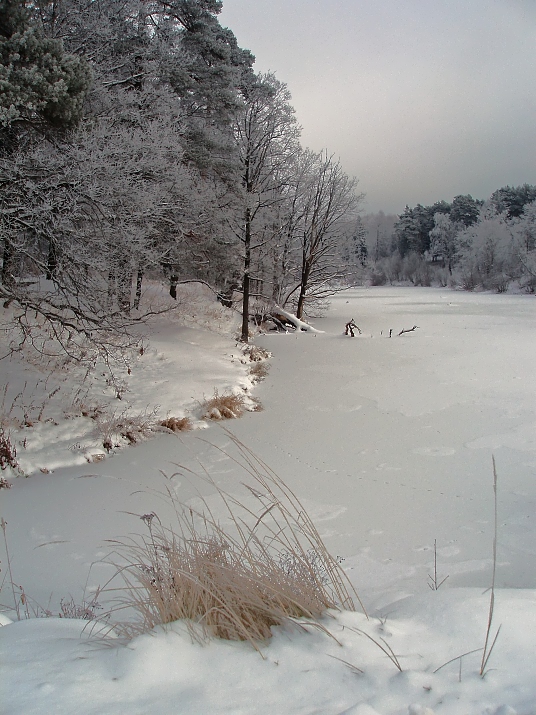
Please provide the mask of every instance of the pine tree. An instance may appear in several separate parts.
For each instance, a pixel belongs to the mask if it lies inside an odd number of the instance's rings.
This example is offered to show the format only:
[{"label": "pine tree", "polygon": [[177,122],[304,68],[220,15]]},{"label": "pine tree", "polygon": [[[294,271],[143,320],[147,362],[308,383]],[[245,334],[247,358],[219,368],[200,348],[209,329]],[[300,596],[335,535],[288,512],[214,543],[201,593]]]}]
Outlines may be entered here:
[{"label": "pine tree", "polygon": [[32,19],[30,11],[26,8],[24,0],[5,0],[0,6],[0,126],[7,128],[18,125],[44,124],[60,129],[74,126],[81,118],[84,101],[91,82],[91,73],[87,64],[83,59],[64,52],[62,41],[45,37],[43,31]]}]

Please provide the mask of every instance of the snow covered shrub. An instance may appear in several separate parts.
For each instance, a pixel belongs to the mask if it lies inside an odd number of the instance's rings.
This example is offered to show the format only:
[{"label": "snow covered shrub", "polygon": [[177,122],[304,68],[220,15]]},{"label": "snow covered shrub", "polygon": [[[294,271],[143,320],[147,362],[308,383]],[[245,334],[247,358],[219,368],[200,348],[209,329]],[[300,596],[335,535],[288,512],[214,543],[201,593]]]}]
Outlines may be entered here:
[{"label": "snow covered shrub", "polygon": [[253,345],[247,347],[243,350],[245,356],[248,357],[251,362],[261,362],[273,356],[269,351],[268,351],[260,347]]},{"label": "snow covered shrub", "polygon": [[458,262],[462,278],[462,286],[467,290],[472,290],[479,285],[486,290],[495,290],[499,292],[505,292],[511,280],[520,276],[521,265],[517,252],[516,241],[513,229],[504,214],[497,214],[493,207],[486,206],[481,209],[478,222],[468,227],[458,235],[459,246],[458,255]]},{"label": "snow covered shrub", "polygon": [[149,413],[139,414],[131,414],[127,409],[118,414],[114,413],[110,415],[96,415],[95,420],[97,424],[97,433],[104,449],[108,452],[115,448],[119,448],[131,444],[136,444],[149,436],[152,432],[155,425],[155,410]]},{"label": "snow covered shrub", "polygon": [[269,365],[264,362],[256,362],[251,366],[250,371],[250,375],[255,382],[261,381],[268,375],[269,371]]},{"label": "snow covered shrub", "polygon": [[298,499],[282,480],[232,435],[227,433],[238,450],[238,456],[231,459],[249,476],[249,483],[241,484],[247,491],[239,498],[224,491],[207,475],[199,475],[200,479],[214,490],[226,516],[227,527],[216,516],[216,507],[201,497],[194,502],[199,505],[174,503],[177,522],[173,528],[165,527],[154,512],[140,516],[149,533],[132,541],[118,543],[119,551],[126,557],[127,565],[119,570],[128,587],[119,607],[133,607],[138,617],[137,623],[123,624],[125,634],[130,636],[150,630],[156,625],[184,619],[192,637],[199,641],[212,637],[248,641],[258,650],[258,642],[270,638],[272,626],[293,622],[297,618],[317,619],[328,609],[341,607],[355,611],[353,597],[358,598],[338,561],[328,553],[316,528]]},{"label": "snow covered shrub", "polygon": [[478,277],[477,273],[473,270],[469,269],[470,270],[464,269],[460,276],[460,280],[462,288],[467,291],[474,291],[478,284]]},{"label": "snow covered shrub", "polygon": [[412,252],[403,258],[402,263],[402,279],[409,281],[416,286],[430,286],[432,281],[432,272],[430,266],[424,258],[415,252]]},{"label": "snow covered shrub", "polygon": [[399,281],[404,280],[403,275],[403,261],[399,253],[395,253],[391,256],[383,258],[376,262],[370,273],[368,278],[370,285],[375,286],[385,285],[387,283],[392,284]]},{"label": "snow covered shrub", "polygon": [[0,489],[7,489],[11,488],[11,484],[8,482],[6,478],[2,477],[0,477]]},{"label": "snow covered shrub", "polygon": [[85,417],[96,420],[100,418],[105,414],[106,408],[106,404],[90,403],[82,402],[76,403],[75,401],[74,407],[77,413]]},{"label": "snow covered shrub", "polygon": [[449,286],[449,284],[451,277],[447,269],[443,268],[435,268],[434,275],[435,279],[440,287],[445,287]]},{"label": "snow covered shrub", "polygon": [[203,420],[204,419],[220,420],[225,419],[233,419],[241,417],[245,410],[245,399],[244,395],[238,394],[221,394],[215,389],[213,398],[206,400],[201,406]]},{"label": "snow covered shrub", "polygon": [[256,397],[250,397],[250,403],[251,403],[248,407],[248,411],[255,412],[259,412],[263,411],[264,408],[260,400]]},{"label": "snow covered shrub", "polygon": [[375,267],[371,272],[369,276],[369,281],[371,286],[382,286],[386,284],[387,278],[385,274],[381,268]]}]

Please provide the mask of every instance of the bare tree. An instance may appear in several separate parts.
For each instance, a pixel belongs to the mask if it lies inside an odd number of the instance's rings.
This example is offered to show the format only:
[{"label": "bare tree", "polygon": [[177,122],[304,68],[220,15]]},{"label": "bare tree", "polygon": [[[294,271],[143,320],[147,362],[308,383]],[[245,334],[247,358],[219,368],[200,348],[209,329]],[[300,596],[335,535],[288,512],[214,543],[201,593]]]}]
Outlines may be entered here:
[{"label": "bare tree", "polygon": [[273,237],[272,222],[274,217],[269,212],[283,199],[283,191],[289,180],[290,157],[297,151],[299,131],[290,102],[290,94],[285,86],[271,74],[257,76],[245,82],[241,89],[244,103],[244,107],[235,124],[235,138],[239,151],[243,204],[239,219],[241,225],[237,235],[243,247],[242,291],[243,289],[241,340],[247,343],[249,336],[249,313],[252,259],[253,254],[266,246]]},{"label": "bare tree", "polygon": [[298,292],[296,314],[299,319],[303,316],[306,299],[314,295],[319,298],[324,298],[334,293],[335,281],[344,275],[344,268],[339,259],[338,248],[348,232],[353,230],[360,202],[363,196],[356,193],[357,181],[347,176],[343,171],[340,162],[326,152],[315,154],[304,151],[295,184],[296,206],[296,219],[293,232],[300,248],[299,262],[297,266],[297,284],[288,292],[287,301]]}]

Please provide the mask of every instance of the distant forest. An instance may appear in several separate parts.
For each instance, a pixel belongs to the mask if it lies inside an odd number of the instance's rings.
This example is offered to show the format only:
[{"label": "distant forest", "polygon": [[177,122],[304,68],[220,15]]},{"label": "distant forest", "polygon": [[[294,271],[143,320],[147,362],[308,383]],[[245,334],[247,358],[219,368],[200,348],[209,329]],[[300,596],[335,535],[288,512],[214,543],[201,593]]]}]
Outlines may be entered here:
[{"label": "distant forest", "polygon": [[42,349],[45,334],[72,357],[104,354],[131,343],[131,328],[156,310],[151,298],[157,285],[173,300],[182,281],[203,281],[225,305],[233,307],[242,315],[241,340],[248,341],[251,315],[266,313],[276,305],[292,310],[299,317],[318,313],[332,294],[348,285],[409,281],[416,285],[449,284],[503,291],[511,284],[533,291],[536,283],[535,218],[536,187],[499,188],[486,202],[463,196],[429,206],[407,207],[401,216],[361,215],[363,195],[330,150],[315,152],[302,146],[288,87],[272,74],[255,73],[253,53],[239,47],[232,31],[219,24],[220,0],[4,0],[0,8],[0,296],[3,302],[5,330],[13,329],[14,348],[27,343]]},{"label": "distant forest", "polygon": [[441,200],[429,206],[418,205],[412,208],[407,205],[402,215],[369,214],[358,218],[357,239],[360,247],[358,253],[365,258],[360,262],[367,267],[364,278],[375,285],[407,280],[415,285],[458,285],[467,290],[482,289],[504,292],[513,284],[519,289],[534,292],[536,288],[536,186],[525,184],[517,187],[506,186],[496,190],[487,201],[476,199],[469,195],[457,195],[451,203]]}]

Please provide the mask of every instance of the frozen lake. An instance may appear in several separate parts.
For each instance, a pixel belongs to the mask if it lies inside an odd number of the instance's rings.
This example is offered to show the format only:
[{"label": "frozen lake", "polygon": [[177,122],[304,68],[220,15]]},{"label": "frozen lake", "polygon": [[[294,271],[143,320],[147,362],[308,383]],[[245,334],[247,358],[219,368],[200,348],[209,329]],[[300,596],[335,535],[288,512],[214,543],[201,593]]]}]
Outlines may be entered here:
[{"label": "frozen lake", "polygon": [[[427,581],[433,565],[434,540],[437,542],[439,577],[449,576],[444,588],[458,586],[488,587],[490,580],[493,541],[493,454],[499,478],[498,586],[536,589],[536,299],[532,296],[478,294],[426,288],[356,288],[336,296],[326,317],[311,321],[320,333],[266,334],[256,341],[274,353],[268,378],[256,388],[265,410],[225,424],[283,478],[302,500],[333,554],[345,558],[344,566],[371,610],[404,595],[428,591]],[[38,472],[29,479],[17,479],[13,489],[1,493],[16,580],[43,605],[69,594],[77,598],[86,583],[90,590],[107,581],[114,568],[102,562],[110,548],[104,540],[142,531],[135,515],[166,507],[150,490],[162,490],[161,472],[172,473],[178,463],[205,470],[232,493],[243,478],[234,463],[199,439],[223,446],[229,443],[218,427],[186,434],[181,440],[166,434],[98,463],[57,468],[47,476]],[[154,403],[162,399],[157,389],[169,390],[163,377],[174,378],[174,389],[181,391],[181,372],[171,372],[164,360],[161,370],[164,388],[155,388]],[[179,499],[188,500],[194,494],[184,479],[174,480]],[[344,325],[353,317],[363,334],[353,338],[343,336]],[[170,338],[159,350],[174,350]],[[419,328],[397,336],[402,329]],[[210,396],[214,383],[206,384]],[[202,343],[210,334],[199,334]]]},{"label": "frozen lake", "polygon": [[[256,341],[274,353],[270,375],[257,391],[266,409],[231,426],[240,439],[272,466],[305,500],[332,553],[343,555],[359,590],[366,594],[413,592],[425,588],[433,560],[433,546],[436,539],[439,570],[451,586],[489,586],[493,535],[493,489],[492,458],[495,454],[499,483],[498,586],[536,588],[536,301],[533,296],[490,295],[421,288],[376,288],[350,290],[335,297],[327,317],[311,321],[323,334],[267,335]],[[343,335],[344,325],[353,317],[363,334],[352,339]],[[398,332],[416,325],[418,330],[398,336]]]}]

